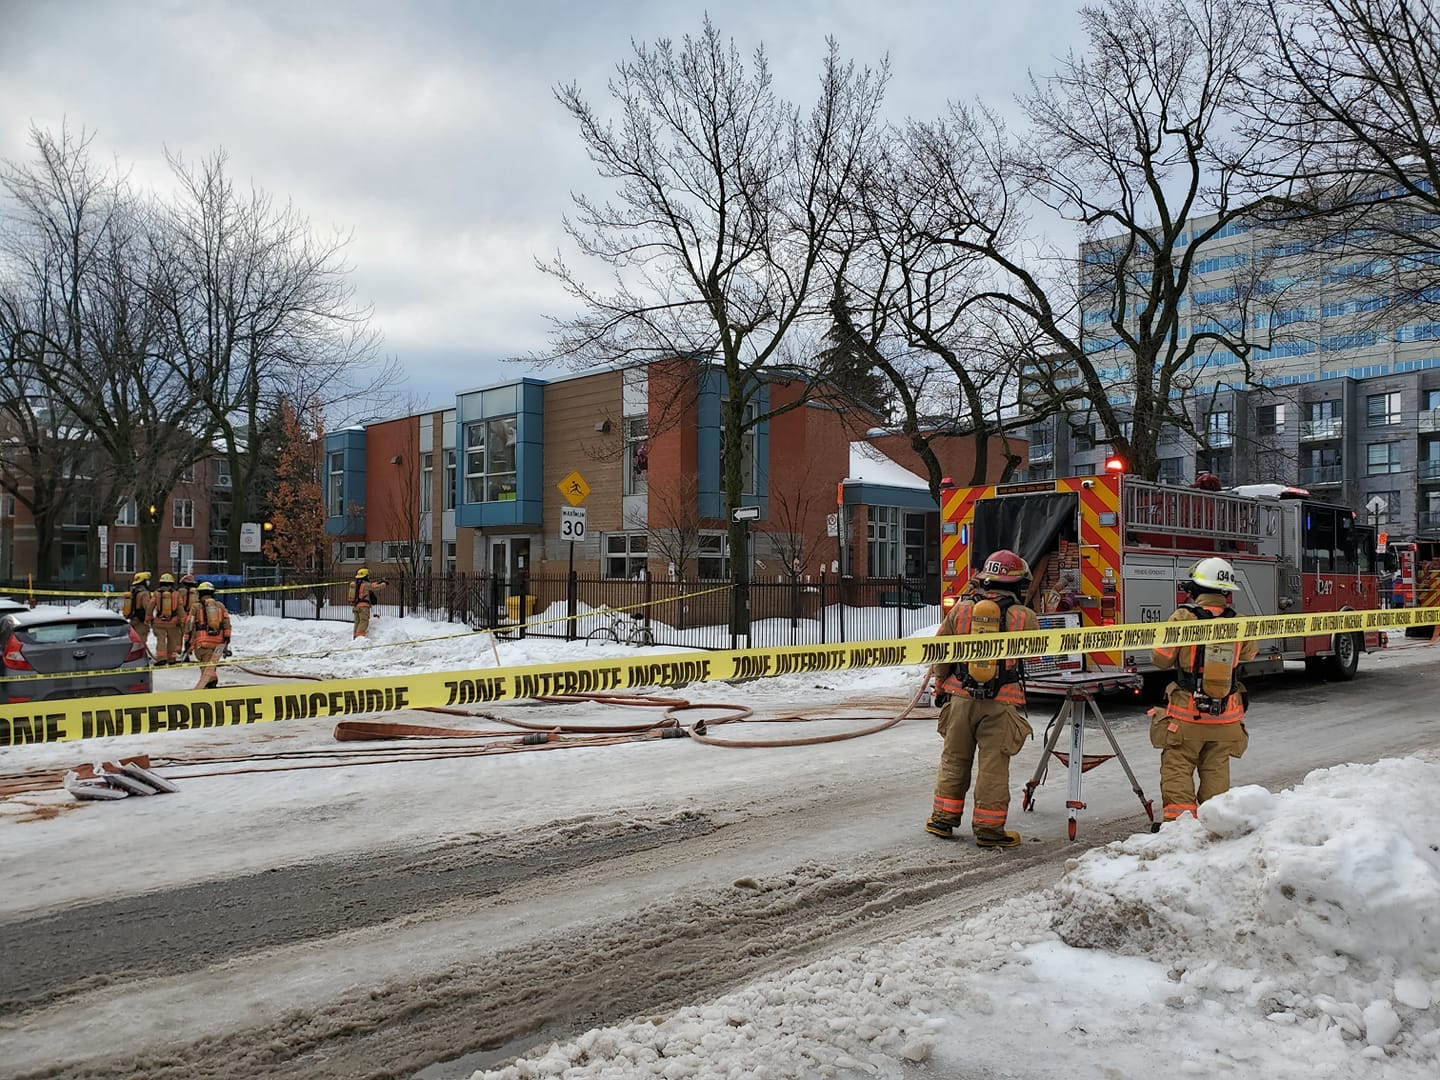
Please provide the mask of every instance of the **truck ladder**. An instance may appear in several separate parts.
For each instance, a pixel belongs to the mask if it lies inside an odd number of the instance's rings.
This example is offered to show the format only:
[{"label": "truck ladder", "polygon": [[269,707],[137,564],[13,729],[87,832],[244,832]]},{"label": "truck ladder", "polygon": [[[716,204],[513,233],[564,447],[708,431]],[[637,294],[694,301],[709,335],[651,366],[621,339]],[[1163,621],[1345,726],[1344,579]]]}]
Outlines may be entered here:
[{"label": "truck ladder", "polygon": [[1178,536],[1207,537],[1239,543],[1258,543],[1278,526],[1278,513],[1263,515],[1268,521],[1262,521],[1262,500],[1248,497],[1127,479],[1123,483],[1123,519],[1125,530],[1133,532],[1157,532]]}]

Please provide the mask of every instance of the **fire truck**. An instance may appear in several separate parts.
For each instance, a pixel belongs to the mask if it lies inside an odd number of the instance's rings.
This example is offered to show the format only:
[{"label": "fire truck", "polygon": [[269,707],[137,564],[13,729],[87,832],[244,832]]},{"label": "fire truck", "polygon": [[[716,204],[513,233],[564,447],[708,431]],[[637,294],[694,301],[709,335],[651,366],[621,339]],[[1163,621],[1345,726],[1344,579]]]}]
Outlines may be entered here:
[{"label": "fire truck", "polygon": [[[1240,583],[1231,603],[1240,615],[1316,613],[1379,607],[1379,577],[1375,560],[1375,529],[1361,523],[1352,509],[1313,498],[1304,489],[1267,485],[1216,491],[1149,482],[1129,475],[1110,473],[1051,480],[951,488],[942,493],[942,603],[948,610],[965,591],[972,572],[993,549],[1010,548],[1028,560],[1034,573],[1032,604],[1044,617],[1041,595],[1061,596],[1075,626],[1091,627],[1166,620],[1184,596],[1179,586],[1196,560],[1217,554],[1233,563]],[[1304,661],[1310,673],[1347,681],[1355,676],[1361,653],[1385,646],[1383,631],[1270,639],[1259,642],[1259,657],[1242,668],[1246,676],[1280,671],[1287,660]],[[1148,651],[1088,653],[1082,664],[1091,671],[1153,671]]]},{"label": "fire truck", "polygon": [[[1409,542],[1389,543],[1396,569],[1392,581],[1389,602],[1391,606],[1415,607],[1440,606],[1440,539],[1421,539]],[[1434,627],[1407,627],[1406,636],[1431,636]]]}]

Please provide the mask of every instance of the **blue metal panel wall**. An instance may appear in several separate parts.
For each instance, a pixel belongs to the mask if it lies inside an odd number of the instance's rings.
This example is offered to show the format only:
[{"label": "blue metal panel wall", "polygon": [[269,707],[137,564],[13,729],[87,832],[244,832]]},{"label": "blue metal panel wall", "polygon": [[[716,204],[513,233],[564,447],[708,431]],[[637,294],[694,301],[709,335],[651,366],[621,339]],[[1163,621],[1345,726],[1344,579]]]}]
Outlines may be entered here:
[{"label": "blue metal panel wall", "polygon": [[[343,485],[346,514],[339,516],[326,516],[326,531],[328,535],[363,535],[365,528],[366,484],[366,432],[362,429],[347,429],[326,434],[324,444],[325,454],[322,464],[321,487],[328,506],[329,460],[331,453],[339,452],[344,454],[344,470]],[[353,514],[347,511],[352,505],[358,508]]]},{"label": "blue metal panel wall", "polygon": [[[499,526],[540,526],[542,521],[543,493],[543,381],[527,378],[517,382],[468,393],[457,398],[457,495],[455,517],[457,526],[468,527]],[[475,421],[516,415],[516,498],[512,500],[472,503],[464,501],[464,470],[467,424]]]},{"label": "blue metal panel wall", "polygon": [[[710,518],[725,518],[725,501],[720,467],[722,418],[720,405],[728,383],[723,373],[712,368],[702,372],[698,399],[697,436],[697,481],[700,516]],[[762,421],[755,429],[756,493],[742,498],[743,505],[759,505],[761,519],[768,519],[769,469],[769,420]],[[762,382],[752,399],[758,414],[763,415],[770,409],[770,387]]]}]

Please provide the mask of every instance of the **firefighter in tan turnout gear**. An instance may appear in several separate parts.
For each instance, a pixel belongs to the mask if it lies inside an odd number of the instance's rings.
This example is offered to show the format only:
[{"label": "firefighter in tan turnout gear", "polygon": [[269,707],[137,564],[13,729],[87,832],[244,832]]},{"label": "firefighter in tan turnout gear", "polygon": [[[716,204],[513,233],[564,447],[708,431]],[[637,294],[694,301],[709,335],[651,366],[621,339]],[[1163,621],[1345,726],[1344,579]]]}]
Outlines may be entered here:
[{"label": "firefighter in tan turnout gear", "polygon": [[367,637],[372,606],[379,602],[378,589],[385,587],[387,583],[383,581],[370,582],[368,569],[363,567],[357,570],[355,577],[349,585],[349,597],[353,613],[353,638]]},{"label": "firefighter in tan turnout gear", "polygon": [[185,613],[182,609],[181,594],[176,590],[174,574],[166,573],[161,575],[157,588],[151,595],[149,612],[151,626],[155,634],[155,663],[165,665],[178,662],[182,653],[185,624]]},{"label": "firefighter in tan turnout gear", "polygon": [[213,583],[206,581],[199,584],[197,589],[199,601],[193,616],[192,645],[195,658],[202,666],[196,689],[209,689],[218,685],[218,674],[214,661],[217,656],[229,655],[231,636],[231,627],[228,612],[223,603],[215,596]]},{"label": "firefighter in tan turnout gear", "polygon": [[143,571],[134,573],[130,587],[122,603],[123,613],[143,645],[149,652],[149,642],[152,592],[149,587],[150,573]]},{"label": "firefighter in tan turnout gear", "polygon": [[[1033,732],[1019,711],[1025,704],[1022,660],[937,665],[933,668],[940,711],[938,729],[944,740],[927,833],[950,839],[963,816],[965,799],[978,758],[971,827],[979,847],[1010,848],[1022,842],[1018,833],[1005,830],[1009,801],[1009,762]],[[1039,629],[1036,613],[1021,602],[1031,576],[1027,562],[1011,550],[999,550],[988,557],[974,579],[978,589],[966,595],[946,615],[937,633],[942,636],[987,632],[1018,632]]]},{"label": "firefighter in tan turnout gear", "polygon": [[[1164,819],[1169,822],[1187,813],[1196,816],[1199,805],[1230,788],[1230,759],[1242,756],[1248,744],[1243,687],[1235,678],[1238,665],[1257,656],[1257,642],[1253,641],[1159,648],[1152,651],[1152,663],[1159,669],[1175,669],[1175,681],[1168,687],[1164,709],[1152,709],[1151,742],[1161,753],[1160,777]],[[1210,557],[1195,563],[1183,587],[1191,599],[1170,616],[1172,622],[1236,617],[1229,600],[1237,583],[1234,568],[1224,558]],[[1198,794],[1194,783],[1197,771],[1199,776]]]}]

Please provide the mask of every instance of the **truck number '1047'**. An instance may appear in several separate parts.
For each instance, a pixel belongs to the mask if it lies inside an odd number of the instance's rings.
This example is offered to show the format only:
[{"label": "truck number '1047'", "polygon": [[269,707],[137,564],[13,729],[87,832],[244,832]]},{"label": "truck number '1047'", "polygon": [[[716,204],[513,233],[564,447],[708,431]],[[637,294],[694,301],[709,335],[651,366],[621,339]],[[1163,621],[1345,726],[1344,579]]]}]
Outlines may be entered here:
[{"label": "truck number '1047'", "polygon": [[1330,580],[1318,579],[1316,585],[1316,591],[1317,595],[1331,595],[1334,591],[1334,582]]}]

